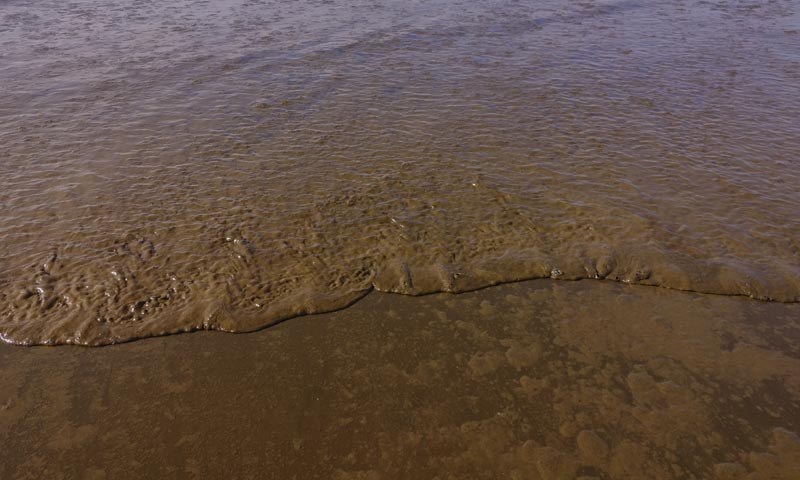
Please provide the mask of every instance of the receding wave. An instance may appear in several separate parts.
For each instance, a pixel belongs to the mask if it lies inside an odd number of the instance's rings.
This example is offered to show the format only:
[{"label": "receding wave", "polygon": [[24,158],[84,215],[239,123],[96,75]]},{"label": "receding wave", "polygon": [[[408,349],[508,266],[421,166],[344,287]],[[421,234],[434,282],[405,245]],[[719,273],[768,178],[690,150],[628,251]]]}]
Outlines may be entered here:
[{"label": "receding wave", "polygon": [[[78,11],[54,2],[4,5],[0,36],[5,56],[0,72],[0,334],[8,343],[99,345],[203,328],[235,332],[254,330],[294,316],[346,307],[372,289],[403,294],[463,291],[531,278],[601,279],[782,302],[800,302],[800,153],[798,37],[791,7],[776,3],[753,9],[699,2],[689,8],[633,2],[576,5],[571,2],[396,2],[368,9],[312,3],[229,1],[226,13],[186,0],[142,9],[91,2]],[[84,36],[86,21],[92,22],[94,38]]]}]

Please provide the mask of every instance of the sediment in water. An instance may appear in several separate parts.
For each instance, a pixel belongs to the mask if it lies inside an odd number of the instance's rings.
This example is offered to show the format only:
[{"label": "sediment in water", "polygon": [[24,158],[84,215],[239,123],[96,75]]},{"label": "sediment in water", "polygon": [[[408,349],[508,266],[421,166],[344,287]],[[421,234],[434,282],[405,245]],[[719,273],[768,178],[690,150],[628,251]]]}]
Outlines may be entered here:
[{"label": "sediment in water", "polygon": [[[296,315],[342,308],[372,289],[416,295],[438,291],[460,292],[504,282],[535,278],[599,278],[685,290],[789,302],[800,300],[800,169],[796,168],[800,138],[796,35],[790,3],[774,2],[750,9],[736,3],[624,2],[617,5],[567,2],[475,2],[467,11],[458,3],[393,2],[371,10],[325,3],[232,0],[225,14],[191,0],[154,4],[147,9],[91,1],[78,11],[53,0],[4,4],[0,41],[7,61],[0,68],[0,299],[0,336],[12,343],[97,345],[195,329],[253,330]],[[91,43],[80,35],[89,20],[95,27]]]}]

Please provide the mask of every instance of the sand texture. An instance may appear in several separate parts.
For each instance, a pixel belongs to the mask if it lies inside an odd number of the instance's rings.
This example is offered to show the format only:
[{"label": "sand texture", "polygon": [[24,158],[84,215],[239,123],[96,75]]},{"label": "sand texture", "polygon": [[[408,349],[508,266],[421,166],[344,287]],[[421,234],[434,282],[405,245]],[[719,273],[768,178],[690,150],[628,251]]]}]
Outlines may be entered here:
[{"label": "sand texture", "polygon": [[67,347],[0,347],[0,445],[0,478],[148,478],[403,479],[574,479],[800,479],[800,306],[608,283],[541,280],[508,285],[461,295],[441,294],[417,298],[375,293],[343,312],[298,318],[253,334],[198,333],[151,339],[98,349]]}]

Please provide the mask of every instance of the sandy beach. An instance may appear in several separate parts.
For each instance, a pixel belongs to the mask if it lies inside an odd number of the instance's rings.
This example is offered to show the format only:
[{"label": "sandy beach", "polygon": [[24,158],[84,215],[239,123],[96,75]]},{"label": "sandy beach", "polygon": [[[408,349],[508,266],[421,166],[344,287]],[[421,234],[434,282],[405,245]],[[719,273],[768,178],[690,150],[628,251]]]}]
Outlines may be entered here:
[{"label": "sandy beach", "polygon": [[374,479],[383,478],[496,479],[627,478],[796,479],[800,473],[800,306],[594,281],[569,282],[542,280],[500,286],[466,294],[411,297],[374,293],[352,307],[336,313],[301,317],[257,333],[237,335],[205,332],[149,339],[104,348],[1,346],[0,443],[0,478],[267,478]]},{"label": "sandy beach", "polygon": [[0,479],[274,479],[433,480],[800,479],[800,0],[535,0],[136,0],[0,0]]}]

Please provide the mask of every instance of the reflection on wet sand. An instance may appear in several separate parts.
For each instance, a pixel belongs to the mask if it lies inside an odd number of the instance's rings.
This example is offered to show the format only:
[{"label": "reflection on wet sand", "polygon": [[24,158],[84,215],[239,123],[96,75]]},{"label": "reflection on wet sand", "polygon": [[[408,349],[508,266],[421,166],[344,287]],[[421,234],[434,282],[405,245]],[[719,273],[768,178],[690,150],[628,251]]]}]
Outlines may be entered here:
[{"label": "reflection on wet sand", "polygon": [[416,298],[374,293],[345,311],[296,319],[250,335],[203,333],[158,338],[99,349],[1,347],[0,364],[4,386],[0,395],[0,478],[162,478],[167,477],[376,479],[381,478],[511,478],[515,479],[624,478],[797,479],[800,469],[800,306],[600,282],[536,280],[459,295],[440,294]]}]

